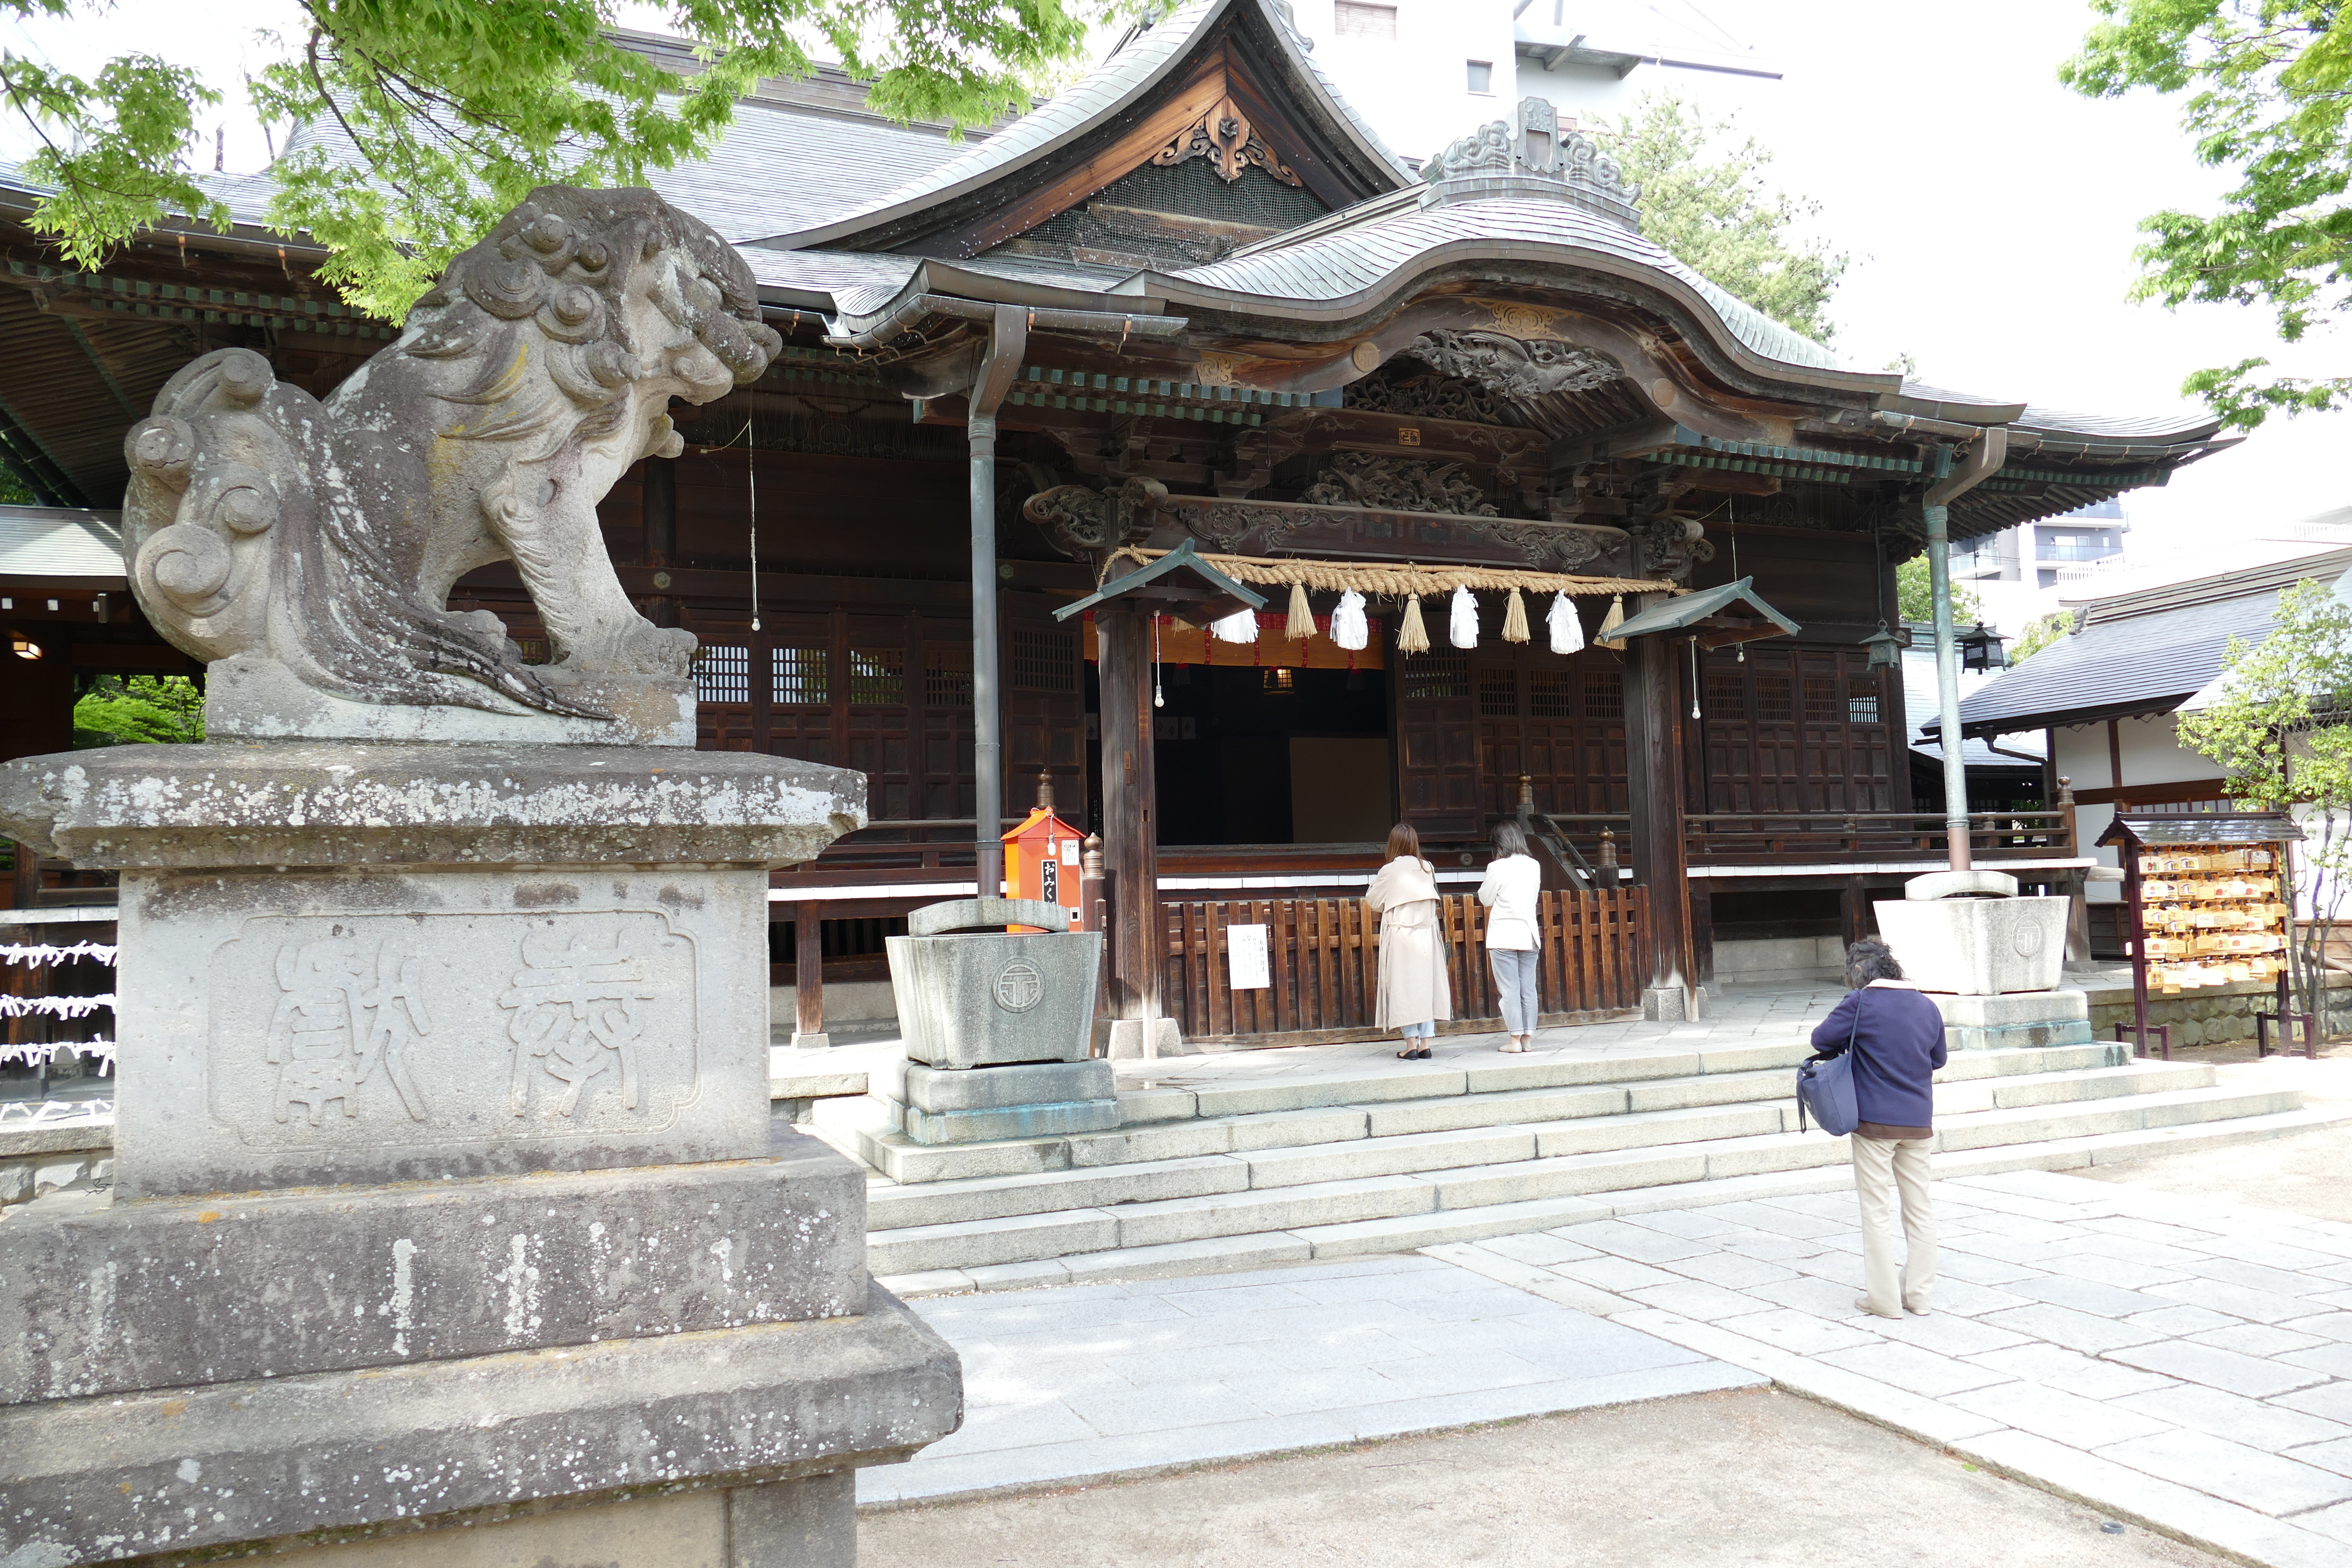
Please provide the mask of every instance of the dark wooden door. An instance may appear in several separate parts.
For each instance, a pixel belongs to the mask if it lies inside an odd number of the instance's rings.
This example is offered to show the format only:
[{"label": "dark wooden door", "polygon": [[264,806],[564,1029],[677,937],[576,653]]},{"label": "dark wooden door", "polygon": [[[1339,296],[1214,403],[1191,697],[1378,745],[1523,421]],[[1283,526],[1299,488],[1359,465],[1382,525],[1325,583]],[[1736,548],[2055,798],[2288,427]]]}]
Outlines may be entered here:
[{"label": "dark wooden door", "polygon": [[1731,649],[1708,656],[1701,718],[1707,811],[1722,814],[1880,812],[1901,809],[1897,772],[1901,715],[1889,672],[1869,670],[1865,653],[1853,648],[1770,645],[1751,648],[1744,661]]},{"label": "dark wooden door", "polygon": [[1469,656],[1457,651],[1398,657],[1391,679],[1395,706],[1396,756],[1403,816],[1424,837],[1456,839],[1479,837],[1485,828],[1478,736]]}]

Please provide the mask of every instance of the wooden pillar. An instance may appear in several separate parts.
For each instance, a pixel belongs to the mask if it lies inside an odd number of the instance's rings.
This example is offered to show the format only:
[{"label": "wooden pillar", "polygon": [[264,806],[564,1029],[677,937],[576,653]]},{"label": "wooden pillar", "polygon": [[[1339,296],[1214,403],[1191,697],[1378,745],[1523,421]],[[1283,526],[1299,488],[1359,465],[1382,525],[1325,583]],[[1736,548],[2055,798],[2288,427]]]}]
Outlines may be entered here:
[{"label": "wooden pillar", "polygon": [[797,906],[795,913],[795,1028],[791,1044],[796,1048],[823,1048],[830,1046],[824,1016],[822,952],[822,922],[819,905],[803,901]]},{"label": "wooden pillar", "polygon": [[[1108,1002],[1114,1054],[1125,1054],[1126,1036],[1135,1036],[1139,1054],[1156,1054],[1161,996],[1162,953],[1157,882],[1157,819],[1150,656],[1152,613],[1147,604],[1111,601],[1095,609],[1100,692],[1104,865],[1109,916]],[[1118,1024],[1140,1022],[1139,1027],[1121,1031]]]},{"label": "wooden pillar", "polygon": [[[641,481],[642,565],[663,574],[676,563],[677,545],[676,459],[650,458],[644,460]],[[674,595],[660,595],[648,600],[644,609],[649,620],[661,626],[677,626],[680,618],[680,600]],[[657,582],[656,589],[667,585]]]},{"label": "wooden pillar", "polygon": [[[1680,642],[1663,636],[1637,637],[1625,644],[1624,700],[1631,789],[1633,867],[1637,879],[1649,889],[1651,972],[1643,995],[1645,1018],[1686,1019],[1704,1016],[1704,996],[1699,988],[1689,894],[1684,781]],[[1644,595],[1628,616],[1664,599],[1662,595]]]}]

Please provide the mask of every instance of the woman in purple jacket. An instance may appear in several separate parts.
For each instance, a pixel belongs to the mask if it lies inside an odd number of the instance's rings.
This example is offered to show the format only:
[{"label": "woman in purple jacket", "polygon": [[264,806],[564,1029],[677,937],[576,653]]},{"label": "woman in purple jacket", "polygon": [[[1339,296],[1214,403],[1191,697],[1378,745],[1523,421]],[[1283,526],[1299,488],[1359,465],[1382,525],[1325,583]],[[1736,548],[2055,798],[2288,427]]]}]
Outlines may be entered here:
[{"label": "woman in purple jacket", "polygon": [[[1856,1307],[1884,1318],[1928,1314],[1937,1269],[1936,1227],[1929,1194],[1929,1154],[1933,1141],[1932,1073],[1946,1064],[1945,1025],[1937,1005],[1906,979],[1890,949],[1882,942],[1865,939],[1847,951],[1847,981],[1853,988],[1811,1034],[1818,1061],[1853,1048],[1853,1076],[1859,1121],[1850,1143],[1862,1221],[1866,1295]],[[1899,1188],[1906,1247],[1898,1284],[1890,1212],[1890,1187]]]}]

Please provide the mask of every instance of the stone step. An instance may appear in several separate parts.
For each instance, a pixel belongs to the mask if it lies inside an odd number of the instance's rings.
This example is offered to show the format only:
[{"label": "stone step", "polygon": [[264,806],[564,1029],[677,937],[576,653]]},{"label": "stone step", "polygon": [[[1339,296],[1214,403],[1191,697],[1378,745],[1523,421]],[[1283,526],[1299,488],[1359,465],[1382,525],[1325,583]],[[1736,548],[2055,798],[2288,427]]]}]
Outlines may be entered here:
[{"label": "stone step", "polygon": [[[1126,1247],[1010,1264],[938,1268],[880,1277],[879,1282],[905,1299],[959,1292],[1252,1269],[1323,1258],[1394,1251],[1564,1226],[1596,1219],[1747,1200],[1837,1190],[1851,1185],[1851,1170],[1843,1159],[1832,1164],[1758,1174],[1624,1189],[1590,1196],[1567,1196],[1137,1247]],[[1937,1176],[1948,1178],[2025,1169],[2063,1170],[2343,1128],[2352,1123],[2352,1107],[2326,1106],[2219,1121],[1940,1153],[1933,1157]]]},{"label": "stone step", "polygon": [[[1381,1110],[1294,1112],[1244,1120],[1226,1129],[1251,1143],[1281,1134],[1275,1146],[1012,1176],[919,1184],[877,1184],[869,1189],[868,1230],[1347,1179],[1522,1162],[1538,1157],[1774,1133],[1795,1127],[1785,1074],[1684,1080],[1702,1084],[1752,1079],[1748,1089],[1781,1096],[1772,1100],[1659,1110],[1623,1110],[1622,1100],[1604,1099],[1592,1115],[1424,1132],[1380,1133]],[[2211,1085],[2210,1065],[2154,1063],[1938,1086],[1938,1111],[1945,1116]],[[1552,1098],[1562,1093],[1618,1095],[1609,1091],[1537,1090],[1490,1098],[1531,1114],[1567,1107]],[[1191,1126],[1204,1134],[1227,1124],[1203,1121]],[[1163,1130],[1138,1130],[1139,1138],[1157,1137]],[[1181,1146],[1214,1148],[1205,1138]]]},{"label": "stone step", "polygon": [[[853,1135],[834,1141],[901,1184],[918,1184],[1193,1158],[1265,1148],[1736,1104],[1792,1096],[1792,1067],[1811,1052],[1796,1045],[1704,1053],[1664,1053],[1634,1060],[1595,1059],[1426,1071],[1374,1072],[1289,1080],[1251,1087],[1258,1110],[1193,1114],[1201,1104],[1227,1104],[1225,1092],[1161,1088],[1120,1093],[1131,1121],[1117,1130],[1068,1136],[947,1145],[920,1145],[890,1130],[876,1106],[853,1116],[827,1106],[817,1114],[821,1126]],[[1961,1085],[1999,1078],[2094,1072],[2129,1061],[2124,1047],[2108,1045],[1973,1052],[1955,1057],[1938,1077],[1940,1084]],[[1630,1064],[1688,1061],[1700,1055],[1715,1059],[1715,1070],[1626,1077]],[[1600,1082],[1523,1082],[1599,1068],[1622,1075]],[[1361,1101],[1330,1100],[1343,1088],[1365,1092]],[[1990,1103],[1960,1096],[1955,1109],[1991,1109]],[[2185,1064],[2147,1064],[2155,1070],[2200,1071]]]},{"label": "stone step", "polygon": [[[1780,1106],[1650,1114],[1652,1127],[1692,1140],[1579,1150],[1578,1142],[1600,1130],[1579,1122],[1532,1130],[1537,1157],[1467,1167],[1242,1187],[1047,1214],[871,1228],[877,1205],[869,1200],[868,1268],[877,1275],[1030,1262],[1086,1251],[1204,1241],[1224,1237],[1399,1219],[1442,1211],[1491,1208],[1641,1188],[1693,1184],[1847,1164],[1847,1145],[1842,1140],[1784,1130]],[[2292,1111],[2301,1106],[2294,1089],[2203,1088],[2075,1104],[1962,1113],[1938,1122],[1937,1152],[1967,1152],[2007,1145],[2134,1132]],[[1218,1172],[1201,1179],[1233,1181],[1234,1172]],[[1622,1125],[1638,1121],[1629,1115],[1602,1121]],[[1069,1245],[1079,1235],[1095,1238],[1091,1245]]]}]

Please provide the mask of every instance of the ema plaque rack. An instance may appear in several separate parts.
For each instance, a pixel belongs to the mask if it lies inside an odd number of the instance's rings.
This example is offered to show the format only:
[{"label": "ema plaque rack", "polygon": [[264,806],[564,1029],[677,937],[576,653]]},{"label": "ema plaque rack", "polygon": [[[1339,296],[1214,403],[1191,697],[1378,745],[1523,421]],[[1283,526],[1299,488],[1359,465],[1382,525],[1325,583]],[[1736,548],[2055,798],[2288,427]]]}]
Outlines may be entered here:
[{"label": "ema plaque rack", "polygon": [[2315,1051],[2316,1033],[2313,1016],[2290,1012],[2289,965],[2293,910],[2286,847],[2305,835],[2284,813],[2155,815],[2119,813],[2097,843],[2116,846],[2123,863],[2134,974],[2135,1022],[2116,1026],[2118,1038],[2132,1037],[2144,1055],[2152,1031],[2168,1060],[2171,1028],[2147,1022],[2149,991],[2167,996],[2244,982],[2273,982],[2277,994],[2275,1012],[2256,1015],[2258,1054],[2268,1054],[2267,1025],[2279,1025],[2283,1048],[2292,1048],[2291,1023],[2301,1020],[2307,1056]]}]

